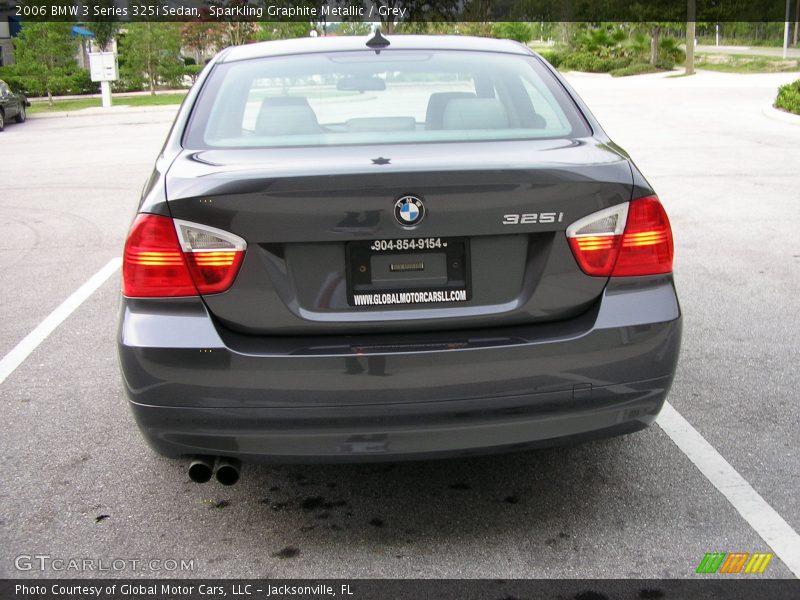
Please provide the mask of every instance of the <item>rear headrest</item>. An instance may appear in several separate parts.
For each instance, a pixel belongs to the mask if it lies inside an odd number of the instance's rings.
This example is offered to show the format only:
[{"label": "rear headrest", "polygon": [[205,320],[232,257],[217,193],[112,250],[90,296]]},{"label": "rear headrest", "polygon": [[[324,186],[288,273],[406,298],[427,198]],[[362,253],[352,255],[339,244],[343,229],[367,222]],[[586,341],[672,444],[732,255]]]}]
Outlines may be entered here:
[{"label": "rear headrest", "polygon": [[443,129],[500,129],[509,127],[509,119],[506,109],[499,99],[493,98],[470,98],[466,99],[452,99],[446,105],[443,117]]},{"label": "rear headrest", "polygon": [[257,135],[271,136],[317,134],[321,131],[316,115],[305,97],[280,96],[267,98],[263,100],[256,122],[255,131]]},{"label": "rear headrest", "polygon": [[438,130],[443,128],[443,118],[446,105],[453,99],[475,98],[475,94],[468,92],[438,92],[430,95],[427,107],[426,116],[426,129],[431,130]]}]

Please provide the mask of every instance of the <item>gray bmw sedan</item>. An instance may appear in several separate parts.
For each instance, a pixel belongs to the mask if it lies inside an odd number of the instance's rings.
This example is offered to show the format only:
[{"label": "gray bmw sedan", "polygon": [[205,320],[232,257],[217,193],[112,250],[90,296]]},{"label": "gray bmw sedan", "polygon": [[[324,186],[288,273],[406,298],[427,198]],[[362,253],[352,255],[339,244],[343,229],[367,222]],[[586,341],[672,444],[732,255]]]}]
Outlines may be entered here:
[{"label": "gray bmw sedan", "polygon": [[672,277],[673,243],[669,220],[656,194],[625,152],[611,141],[574,91],[544,59],[516,42],[453,36],[376,36],[369,38],[310,38],[226,48],[208,64],[184,102],[147,183],[126,242],[118,346],[122,374],[134,416],[147,442],[163,456],[191,458],[190,476],[197,481],[236,482],[241,461],[307,462],[417,459],[523,449],[633,432],[651,424],[665,401],[675,372],[681,337],[681,313]]}]

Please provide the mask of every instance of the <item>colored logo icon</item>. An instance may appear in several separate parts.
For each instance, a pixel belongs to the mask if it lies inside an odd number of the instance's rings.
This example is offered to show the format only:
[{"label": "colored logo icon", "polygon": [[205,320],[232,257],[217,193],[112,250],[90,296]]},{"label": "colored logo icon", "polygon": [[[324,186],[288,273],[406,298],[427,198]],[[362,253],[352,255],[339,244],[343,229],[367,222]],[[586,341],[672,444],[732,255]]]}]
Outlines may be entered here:
[{"label": "colored logo icon", "polygon": [[700,574],[711,574],[715,573],[734,574],[762,574],[766,569],[773,556],[773,553],[755,553],[737,552],[733,553],[716,552],[712,553],[706,553],[695,571]]},{"label": "colored logo icon", "polygon": [[395,201],[394,213],[396,220],[403,226],[408,227],[417,225],[425,217],[425,209],[424,205],[420,199],[414,196],[405,196]]}]

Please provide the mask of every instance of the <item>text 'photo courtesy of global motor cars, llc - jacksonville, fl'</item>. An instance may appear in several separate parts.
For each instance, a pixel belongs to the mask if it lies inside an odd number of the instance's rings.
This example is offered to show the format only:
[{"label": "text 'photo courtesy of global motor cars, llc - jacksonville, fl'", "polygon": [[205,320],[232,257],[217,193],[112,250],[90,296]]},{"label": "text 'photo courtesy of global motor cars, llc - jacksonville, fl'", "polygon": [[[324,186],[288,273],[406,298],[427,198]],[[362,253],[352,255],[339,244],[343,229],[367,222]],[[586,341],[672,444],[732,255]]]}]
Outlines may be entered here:
[{"label": "text 'photo courtesy of global motor cars, llc - jacksonville, fl'", "polygon": [[[290,40],[227,48],[211,61],[185,99],[148,183],[125,245],[118,346],[121,368],[132,411],[145,439],[160,454],[189,461],[192,480],[236,483],[242,463],[399,461],[521,450],[635,432],[653,423],[669,391],[680,350],[681,313],[672,277],[673,243],[669,219],[655,192],[622,148],[615,145],[560,74],[526,47],[513,41],[443,36],[381,36]],[[346,101],[367,91],[380,100],[366,103]]]}]

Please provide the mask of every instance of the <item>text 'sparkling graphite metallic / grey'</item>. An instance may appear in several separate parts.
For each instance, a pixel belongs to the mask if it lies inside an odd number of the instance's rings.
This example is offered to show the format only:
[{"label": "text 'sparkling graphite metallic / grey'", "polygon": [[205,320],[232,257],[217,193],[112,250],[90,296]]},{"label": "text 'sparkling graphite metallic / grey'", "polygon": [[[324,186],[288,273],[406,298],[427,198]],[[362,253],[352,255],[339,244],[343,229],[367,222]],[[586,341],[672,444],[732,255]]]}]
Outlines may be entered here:
[{"label": "text 'sparkling graphite metallic / grey'", "polygon": [[673,240],[668,218],[653,190],[624,151],[613,143],[561,75],[530,49],[510,41],[441,36],[395,36],[377,47],[360,38],[312,38],[233,47],[220,52],[206,67],[183,104],[147,184],[125,247],[118,343],[121,368],[132,411],[145,438],[157,452],[170,457],[194,456],[197,480],[207,479],[216,457],[219,481],[230,483],[238,478],[237,461],[313,462],[416,459],[515,450],[632,432],[652,424],[664,402],[674,376],[681,338],[681,314],[672,277]]}]

